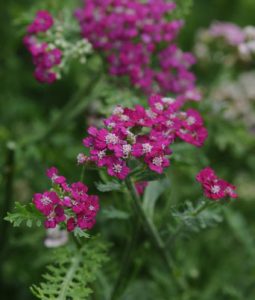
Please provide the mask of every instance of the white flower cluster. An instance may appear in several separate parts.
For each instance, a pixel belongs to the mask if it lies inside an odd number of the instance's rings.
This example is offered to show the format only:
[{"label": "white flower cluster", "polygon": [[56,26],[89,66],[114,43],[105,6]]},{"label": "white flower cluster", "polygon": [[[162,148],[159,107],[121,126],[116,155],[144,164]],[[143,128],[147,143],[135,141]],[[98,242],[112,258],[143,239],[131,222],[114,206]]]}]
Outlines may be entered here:
[{"label": "white flower cluster", "polygon": [[217,87],[211,93],[210,97],[213,101],[213,105],[215,112],[223,110],[224,112],[224,117],[229,120],[236,121],[240,120],[250,129],[255,128],[255,120],[254,116],[255,112],[255,88],[254,84],[255,80],[255,72],[253,71],[241,73],[237,80],[229,81],[224,81]]},{"label": "white flower cluster", "polygon": [[[60,78],[60,72],[68,69],[71,62],[77,59],[81,64],[85,64],[87,61],[87,57],[91,54],[93,50],[92,46],[88,40],[80,37],[77,33],[79,33],[79,28],[77,23],[77,28],[72,28],[75,26],[68,26],[68,24],[63,24],[63,22],[55,19],[55,23],[53,27],[47,32],[47,39],[50,41],[49,46],[50,49],[59,48],[62,52],[62,59],[61,63],[58,67],[59,71],[58,75]],[[78,36],[79,37],[75,40],[74,36]]]},{"label": "white flower cluster", "polygon": [[250,61],[255,58],[255,27],[253,26],[249,26],[245,27],[243,31],[244,31],[245,37],[244,41],[238,46],[238,50],[240,58],[245,61]]}]

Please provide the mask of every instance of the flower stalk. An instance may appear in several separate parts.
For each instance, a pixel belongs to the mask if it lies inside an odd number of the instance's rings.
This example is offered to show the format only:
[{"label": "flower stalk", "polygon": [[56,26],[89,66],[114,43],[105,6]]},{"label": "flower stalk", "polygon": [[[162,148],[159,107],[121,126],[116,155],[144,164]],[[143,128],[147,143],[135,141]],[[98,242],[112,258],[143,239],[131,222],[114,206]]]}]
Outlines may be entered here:
[{"label": "flower stalk", "polygon": [[172,273],[174,267],[173,262],[169,254],[166,250],[165,244],[164,243],[160,236],[158,231],[153,223],[148,217],[144,211],[141,201],[133,183],[131,178],[127,177],[125,181],[126,186],[129,191],[132,198],[134,204],[134,208],[137,215],[140,219],[150,238],[155,247],[157,248],[164,262],[170,273]]},{"label": "flower stalk", "polygon": [[130,266],[132,262],[134,250],[136,249],[136,247],[141,228],[139,220],[136,219],[138,218],[134,218],[132,224],[132,231],[129,239],[126,244],[124,256],[123,256],[119,273],[111,294],[111,300],[117,300],[122,293],[122,292],[125,288],[128,278],[128,273],[130,269]]}]

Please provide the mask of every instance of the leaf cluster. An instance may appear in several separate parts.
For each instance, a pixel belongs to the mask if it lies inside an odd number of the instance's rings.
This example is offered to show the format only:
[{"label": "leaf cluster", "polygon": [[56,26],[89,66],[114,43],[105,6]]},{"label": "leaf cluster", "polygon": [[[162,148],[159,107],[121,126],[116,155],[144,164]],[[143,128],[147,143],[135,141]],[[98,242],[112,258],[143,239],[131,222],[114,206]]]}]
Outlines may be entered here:
[{"label": "leaf cluster", "polygon": [[107,248],[106,244],[98,238],[91,239],[79,248],[75,247],[67,246],[58,250],[54,255],[54,260],[55,262],[47,267],[47,273],[43,275],[45,281],[37,285],[33,285],[31,288],[32,293],[38,298],[44,300],[49,299],[64,300],[68,299],[79,300],[87,299],[92,292],[92,285],[95,280],[100,269],[107,260],[106,252]]}]

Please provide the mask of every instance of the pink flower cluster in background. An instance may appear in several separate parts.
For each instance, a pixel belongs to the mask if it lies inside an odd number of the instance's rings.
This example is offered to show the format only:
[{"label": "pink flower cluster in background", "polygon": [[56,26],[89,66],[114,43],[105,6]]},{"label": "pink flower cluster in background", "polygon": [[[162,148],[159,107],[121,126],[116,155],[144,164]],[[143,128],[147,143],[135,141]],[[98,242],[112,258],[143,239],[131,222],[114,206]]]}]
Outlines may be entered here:
[{"label": "pink flower cluster in background", "polygon": [[88,187],[81,182],[78,182],[68,185],[65,177],[59,175],[57,170],[54,166],[47,171],[47,176],[52,180],[53,188],[49,191],[42,193],[38,193],[34,195],[33,201],[37,209],[46,217],[45,226],[47,228],[55,228],[60,223],[65,223],[68,231],[73,231],[77,226],[81,229],[91,229],[95,223],[95,218],[99,209],[99,200],[97,195],[87,195]]},{"label": "pink flower cluster in background", "polygon": [[195,59],[191,53],[184,53],[175,45],[174,41],[179,31],[183,24],[182,20],[169,20],[169,14],[175,9],[175,4],[164,0],[153,0],[142,2],[139,0],[86,0],[83,8],[78,9],[75,14],[80,24],[83,37],[88,39],[92,44],[95,49],[103,50],[107,57],[111,74],[117,76],[125,75],[129,77],[132,83],[144,92],[148,94],[155,93],[159,93],[163,94],[172,93],[179,95],[188,100],[200,100],[200,94],[195,88],[195,76],[189,69],[195,63]]},{"label": "pink flower cluster in background", "polygon": [[[195,48],[195,52],[198,60],[207,60],[209,61],[217,59],[219,63],[230,64],[235,63],[240,60],[247,62],[253,62],[255,54],[255,26],[247,26],[243,28],[233,23],[215,21],[210,25],[208,29],[204,29],[200,30],[197,36]],[[216,49],[217,51],[217,55],[215,55]]]},{"label": "pink flower cluster in background", "polygon": [[202,146],[208,134],[201,117],[199,113],[192,109],[186,111],[180,111],[181,101],[170,98],[163,98],[158,95],[154,95],[149,98],[149,108],[147,109],[137,104],[133,109],[117,106],[110,117],[104,121],[105,127],[101,129],[91,127],[88,129],[89,137],[85,138],[83,142],[86,147],[90,148],[90,156],[88,157],[79,153],[78,160],[79,163],[94,163],[99,167],[106,167],[109,175],[116,177],[122,180],[130,173],[130,169],[127,164],[129,159],[136,159],[147,165],[149,169],[157,173],[162,173],[165,168],[169,166],[169,155],[172,153],[169,147],[178,137],[185,141],[198,147]]},{"label": "pink flower cluster in background", "polygon": [[211,36],[225,39],[226,42],[233,46],[238,45],[244,41],[245,37],[245,35],[242,29],[238,26],[232,23],[220,22],[214,22],[210,27],[208,32]]},{"label": "pink flower cluster in background", "polygon": [[45,42],[39,42],[39,36],[43,33],[47,32],[53,25],[54,21],[51,15],[46,11],[38,11],[34,20],[27,28],[27,35],[24,37],[23,41],[26,47],[31,54],[33,59],[33,62],[35,66],[35,70],[34,75],[37,80],[42,83],[53,83],[57,79],[57,75],[53,68],[61,63],[62,53],[60,49],[56,48],[50,49],[49,45]]},{"label": "pink flower cluster in background", "polygon": [[210,167],[206,167],[205,169],[201,170],[197,176],[196,177],[197,181],[200,182],[203,188],[205,196],[209,198],[214,200],[218,200],[226,197],[237,198],[236,187],[222,179],[220,179]]}]

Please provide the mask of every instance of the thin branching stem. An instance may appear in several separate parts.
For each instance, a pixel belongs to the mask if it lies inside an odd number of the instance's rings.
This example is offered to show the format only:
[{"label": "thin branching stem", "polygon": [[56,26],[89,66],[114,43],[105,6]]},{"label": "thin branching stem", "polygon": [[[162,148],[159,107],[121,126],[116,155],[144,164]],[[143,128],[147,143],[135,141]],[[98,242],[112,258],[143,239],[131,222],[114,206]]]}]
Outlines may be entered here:
[{"label": "thin branching stem", "polygon": [[141,200],[130,177],[128,177],[125,181],[127,189],[128,189],[132,198],[135,211],[137,215],[140,219],[150,238],[152,242],[157,249],[161,256],[163,260],[165,265],[168,269],[171,274],[173,271],[174,265],[172,260],[168,252],[167,251],[164,243],[160,236],[160,235],[157,229],[153,223],[148,217],[144,211]]},{"label": "thin branching stem", "polygon": [[135,217],[132,223],[132,232],[128,241],[126,245],[125,250],[120,269],[117,279],[113,288],[111,296],[111,300],[115,300],[120,298],[118,297],[123,293],[121,292],[125,289],[126,283],[128,279],[128,273],[130,269],[131,263],[132,265],[133,254],[136,247],[141,227],[140,228],[140,223],[138,219],[136,218]]},{"label": "thin branching stem", "polygon": [[85,165],[83,165],[82,168],[80,178],[80,182],[82,182],[83,184],[85,173]]}]

